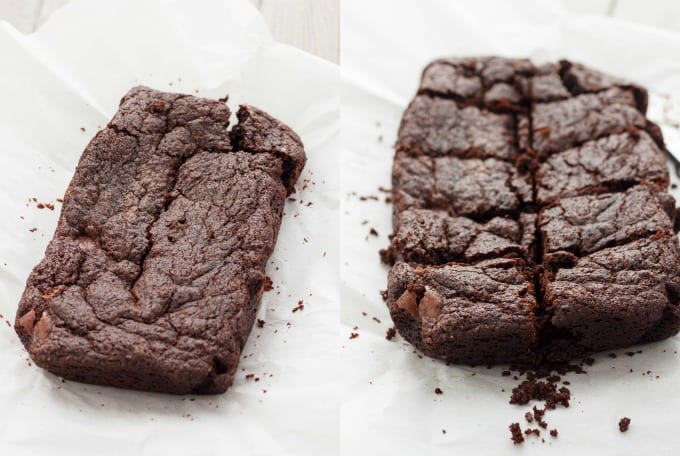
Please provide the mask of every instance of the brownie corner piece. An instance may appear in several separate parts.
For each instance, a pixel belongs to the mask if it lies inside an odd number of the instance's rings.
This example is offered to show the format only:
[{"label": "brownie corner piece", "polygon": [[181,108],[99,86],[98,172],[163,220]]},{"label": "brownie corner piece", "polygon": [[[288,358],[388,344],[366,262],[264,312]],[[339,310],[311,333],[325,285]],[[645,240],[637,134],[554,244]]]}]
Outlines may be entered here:
[{"label": "brownie corner piece", "polygon": [[680,326],[680,309],[678,301],[680,288],[680,253],[677,237],[672,234],[658,234],[618,246],[607,248],[580,258],[573,258],[572,263],[545,270],[543,281],[545,306],[552,325],[560,336],[582,347],[584,351],[591,352],[627,346],[660,339],[677,333]]},{"label": "brownie corner piece", "polygon": [[284,165],[283,178],[289,194],[295,192],[294,185],[304,168],[307,159],[303,144],[299,136],[289,127],[265,112],[249,105],[241,105],[237,112],[238,124],[234,126],[230,135],[233,143],[242,150],[252,152],[268,152],[281,157]]},{"label": "brownie corner piece", "polygon": [[242,349],[251,330],[266,281],[264,267],[276,243],[289,181],[295,174],[286,175],[282,151],[288,144],[266,128],[282,130],[273,120],[241,129],[232,144],[227,127],[230,112],[223,102],[136,87],[124,97],[119,112],[86,148],[67,189],[57,230],[42,260],[30,274],[17,311],[15,329],[35,364],[59,376],[78,381],[133,389],[180,394],[224,392],[233,382]]},{"label": "brownie corner piece", "polygon": [[398,261],[390,271],[388,281],[388,305],[393,320],[402,336],[429,356],[457,363],[531,362],[535,355],[533,349],[536,339],[534,313],[536,305],[533,282],[522,261],[517,259],[493,259],[469,265],[454,263],[436,266],[420,266]]}]

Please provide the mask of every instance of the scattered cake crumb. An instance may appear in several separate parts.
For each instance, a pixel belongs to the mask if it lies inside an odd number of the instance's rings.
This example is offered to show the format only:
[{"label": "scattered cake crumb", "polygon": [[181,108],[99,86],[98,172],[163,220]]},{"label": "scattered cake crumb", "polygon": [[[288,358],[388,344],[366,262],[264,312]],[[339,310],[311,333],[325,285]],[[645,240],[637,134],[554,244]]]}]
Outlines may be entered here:
[{"label": "scattered cake crumb", "polygon": [[349,339],[354,339],[359,337],[359,334],[354,332],[353,331],[350,335]]},{"label": "scattered cake crumb", "polygon": [[297,304],[297,306],[292,309],[292,312],[295,313],[304,309],[304,305],[303,300],[299,300]]},{"label": "scattered cake crumb", "polygon": [[259,328],[263,328],[266,322],[265,321],[261,319],[257,319],[257,327]]},{"label": "scattered cake crumb", "polygon": [[524,442],[524,438],[519,423],[515,422],[515,423],[510,424],[509,428],[511,433],[511,439],[515,445],[522,444],[520,443]]},{"label": "scattered cake crumb", "polygon": [[627,417],[624,417],[620,419],[618,424],[620,432],[626,432],[628,431],[631,420],[631,419]]},{"label": "scattered cake crumb", "polygon": [[396,331],[395,327],[391,327],[387,330],[386,334],[386,338],[389,342],[390,341],[395,337],[397,332]]},{"label": "scattered cake crumb", "polygon": [[434,390],[435,394],[439,395],[443,394],[443,390],[442,392],[441,388],[437,387]]}]

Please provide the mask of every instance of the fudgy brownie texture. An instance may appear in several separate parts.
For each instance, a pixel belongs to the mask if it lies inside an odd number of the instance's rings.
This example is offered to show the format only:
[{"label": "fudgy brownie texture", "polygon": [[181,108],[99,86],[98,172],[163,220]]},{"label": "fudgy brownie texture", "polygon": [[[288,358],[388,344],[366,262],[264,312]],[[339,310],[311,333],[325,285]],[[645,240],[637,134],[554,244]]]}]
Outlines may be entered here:
[{"label": "fudgy brownie texture", "polygon": [[485,260],[473,265],[451,263],[439,266],[419,266],[397,261],[389,273],[388,301],[392,317],[401,334],[426,354],[457,363],[502,362],[509,358],[528,362],[534,359],[532,348],[537,337],[534,316],[536,303],[532,277],[524,272],[521,260],[507,259]]},{"label": "fudgy brownie texture", "polygon": [[676,224],[675,200],[667,193],[669,179],[660,129],[646,118],[647,92],[639,86],[568,61],[535,66],[526,60],[487,57],[468,59],[440,59],[425,67],[418,93],[402,118],[393,166],[394,235],[383,259],[393,266],[388,279],[387,302],[397,329],[405,338],[428,355],[453,362],[486,363],[561,362],[596,351],[661,339],[676,333],[680,327],[680,251],[674,231]]},{"label": "fudgy brownie texture", "polygon": [[220,393],[232,384],[241,352],[252,327],[265,282],[264,266],[274,247],[281,220],[283,204],[306,160],[302,144],[293,130],[251,106],[242,106],[238,114],[241,123],[228,133],[230,111],[224,102],[136,87],[126,94],[115,117],[86,147],[65,196],[58,227],[44,257],[30,274],[19,306],[15,329],[35,363],[61,377],[91,383],[167,393]]},{"label": "fudgy brownie texture", "polygon": [[393,201],[397,212],[410,208],[440,208],[458,214],[478,219],[482,219],[500,215],[517,214],[524,205],[530,203],[533,198],[531,180],[528,173],[520,171],[510,163],[492,158],[482,159],[465,159],[451,156],[433,157],[422,155],[413,155],[409,152],[398,150],[393,165]]}]

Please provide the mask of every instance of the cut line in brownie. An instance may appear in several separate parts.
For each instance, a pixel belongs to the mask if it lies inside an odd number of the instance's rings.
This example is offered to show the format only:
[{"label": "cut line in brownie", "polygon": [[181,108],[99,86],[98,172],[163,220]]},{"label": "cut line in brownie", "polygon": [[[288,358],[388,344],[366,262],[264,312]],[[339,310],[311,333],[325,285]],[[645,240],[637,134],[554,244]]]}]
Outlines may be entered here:
[{"label": "cut line in brownie", "polygon": [[97,384],[168,393],[217,393],[225,391],[233,381],[241,351],[250,332],[266,280],[263,268],[275,245],[285,199],[306,160],[301,142],[292,130],[254,107],[242,106],[239,116],[242,122],[230,140],[228,128],[230,112],[225,102],[162,92],[138,86],[124,97],[117,114],[86,148],[66,192],[58,227],[43,259],[30,274],[17,313],[15,329],[36,364],[63,378]]},{"label": "cut line in brownie", "polygon": [[452,211],[450,213],[468,217],[478,220],[483,220],[498,216],[517,216],[521,208],[532,201],[532,189],[529,176],[519,171],[509,163],[491,158],[485,159],[463,159],[455,157],[434,157],[414,155],[404,151],[397,151],[393,165],[392,179],[395,211],[399,212],[411,208],[431,209],[435,208]]},{"label": "cut line in brownie", "polygon": [[541,209],[538,219],[538,225],[543,245],[544,263],[550,264],[552,257],[562,251],[570,252],[578,256],[595,252],[611,246],[623,244],[640,238],[653,236],[657,233],[672,233],[675,219],[675,200],[670,194],[645,186],[635,186],[623,192],[580,196],[564,198],[550,206]]},{"label": "cut line in brownie", "polygon": [[534,323],[535,299],[532,279],[524,270],[524,261],[516,259],[497,259],[484,261],[471,265],[452,263],[439,266],[420,266],[398,261],[389,272],[387,302],[393,320],[403,337],[429,356],[458,363],[529,362],[535,359],[533,348],[537,336]]},{"label": "cut line in brownie", "polygon": [[515,124],[512,114],[498,114],[473,106],[459,107],[455,101],[426,95],[417,95],[405,112],[399,129],[397,143],[399,147],[430,156],[447,156],[483,158],[492,157],[513,162],[518,156],[515,138]]},{"label": "cut line in brownie", "polygon": [[564,347],[572,345],[576,351],[591,352],[623,347],[666,337],[676,332],[680,319],[678,304],[680,281],[678,239],[671,233],[661,233],[653,236],[599,251],[575,260],[573,264],[553,270],[547,270],[543,278],[544,302],[551,324],[559,336],[546,347],[553,359],[561,357],[553,347],[563,348],[562,357],[567,359],[574,354]]},{"label": "cut line in brownie", "polygon": [[662,190],[668,189],[669,179],[665,154],[647,132],[642,130],[634,133],[626,132],[587,142],[582,145],[548,157],[545,162],[539,164],[535,175],[538,204],[543,205],[564,197],[622,189],[634,184],[646,184],[656,186]]},{"label": "cut line in brownie", "polygon": [[528,262],[534,260],[533,245],[535,226],[535,214],[521,214],[519,220],[500,217],[495,217],[484,223],[478,223],[466,217],[453,216],[444,211],[424,209],[410,209],[396,215],[395,230],[389,251],[390,261],[402,261],[426,264],[441,264],[451,262],[464,262],[468,263],[489,258],[514,257],[521,258]]}]

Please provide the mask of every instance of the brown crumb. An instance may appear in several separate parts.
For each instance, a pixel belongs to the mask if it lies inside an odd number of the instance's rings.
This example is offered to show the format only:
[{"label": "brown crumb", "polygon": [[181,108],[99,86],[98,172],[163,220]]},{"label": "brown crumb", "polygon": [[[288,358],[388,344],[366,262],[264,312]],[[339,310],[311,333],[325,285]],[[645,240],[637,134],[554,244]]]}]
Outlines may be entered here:
[{"label": "brown crumb", "polygon": [[443,390],[442,392],[441,388],[437,387],[434,390],[435,394],[439,395],[443,394]]},{"label": "brown crumb", "polygon": [[525,418],[528,423],[532,423],[533,421],[533,416],[531,412],[526,412],[525,414]]},{"label": "brown crumb", "polygon": [[386,333],[386,338],[389,342],[390,341],[395,337],[397,333],[395,327],[392,327],[388,329]]},{"label": "brown crumb", "polygon": [[550,434],[552,437],[556,437],[558,436],[558,432],[557,429],[552,429],[551,431],[550,429]]},{"label": "brown crumb", "polygon": [[378,197],[374,195],[367,195],[365,196],[360,196],[359,199],[361,201],[367,201],[371,200],[378,201]]},{"label": "brown crumb", "polygon": [[80,127],[81,132],[85,132],[87,130],[83,127]]},{"label": "brown crumb", "polygon": [[33,233],[37,231],[37,228],[33,227],[35,228],[29,229],[29,232]]},{"label": "brown crumb", "polygon": [[292,312],[295,313],[304,309],[304,305],[303,300],[299,300],[297,304],[297,306],[292,309]]},{"label": "brown crumb", "polygon": [[249,380],[249,379],[253,379],[254,378],[254,374],[252,373],[250,373],[245,375],[245,378]]},{"label": "brown crumb", "polygon": [[381,322],[381,320],[380,319],[376,317],[372,317],[372,320],[378,323],[379,325]]},{"label": "brown crumb", "polygon": [[446,430],[444,429],[442,429],[442,434],[446,434]]},{"label": "brown crumb", "polygon": [[518,422],[510,424],[509,428],[511,433],[511,439],[515,445],[518,445],[525,441],[519,424]]},{"label": "brown crumb", "polygon": [[44,209],[45,207],[46,206],[42,203],[37,203],[36,207],[39,209]]},{"label": "brown crumb", "polygon": [[265,278],[263,288],[265,292],[271,291],[273,288],[273,283],[270,277],[269,276],[265,276]]},{"label": "brown crumb", "polygon": [[624,417],[620,419],[618,424],[620,432],[626,432],[628,431],[631,420],[631,419],[627,417]]},{"label": "brown crumb", "polygon": [[525,435],[530,435],[532,434],[538,437],[539,435],[540,437],[540,430],[536,428],[534,429],[526,429],[524,432]]},{"label": "brown crumb", "polygon": [[257,319],[257,327],[259,328],[263,328],[266,322],[265,321],[261,319]]},{"label": "brown crumb", "polygon": [[353,331],[350,335],[349,339],[354,339],[359,337],[359,334],[354,332]]}]

